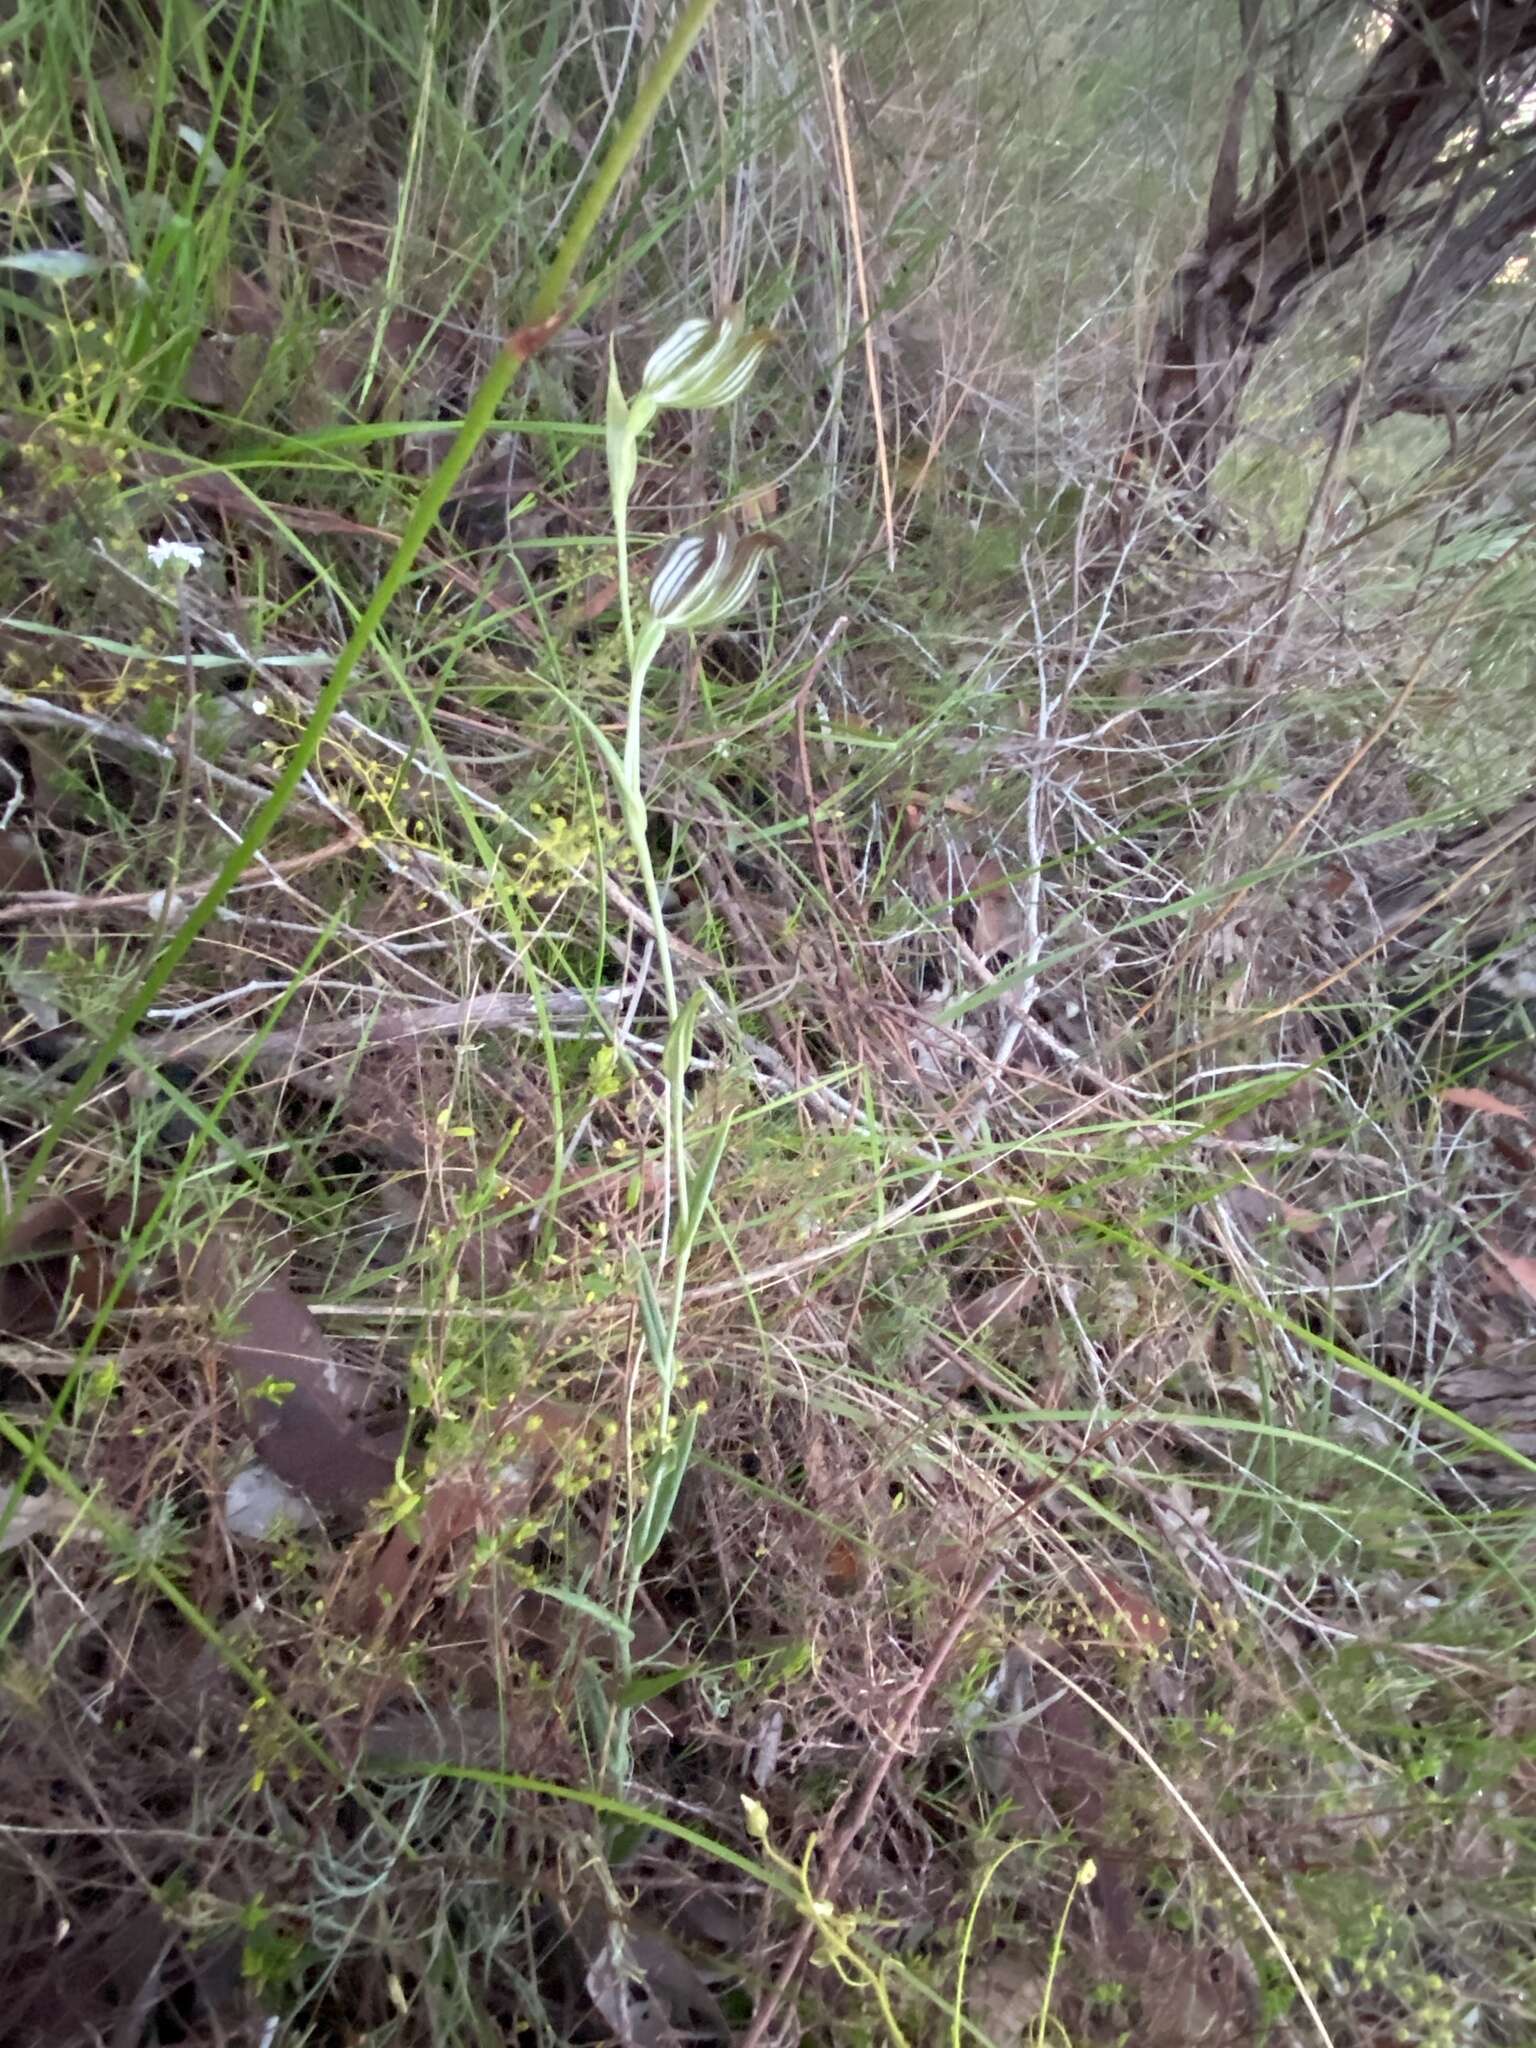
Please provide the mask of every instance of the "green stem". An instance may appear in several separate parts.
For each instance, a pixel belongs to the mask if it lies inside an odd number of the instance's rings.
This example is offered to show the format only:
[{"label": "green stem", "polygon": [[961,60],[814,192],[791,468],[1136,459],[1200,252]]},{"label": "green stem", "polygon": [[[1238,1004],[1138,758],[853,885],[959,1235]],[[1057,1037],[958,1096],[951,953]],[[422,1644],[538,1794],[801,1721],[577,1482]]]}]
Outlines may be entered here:
[{"label": "green stem", "polygon": [[1093,1880],[1095,1874],[1094,1863],[1090,1859],[1081,1865],[1076,1873],[1058,1922],[1048,1959],[1048,1966],[1041,2000],[1034,2048],[1045,2048],[1047,2028],[1054,1985],[1064,1947],[1068,1921],[1078,1892]]},{"label": "green stem", "polygon": [[643,795],[623,777],[620,782],[620,802],[627,832],[638,866],[647,908],[654,930],[657,960],[662,981],[665,1008],[669,1024],[675,1021],[679,1010],[674,971],[664,919],[661,897],[647,838],[647,812]]},{"label": "green stem", "polygon": [[629,499],[637,470],[639,441],[655,417],[656,409],[642,392],[627,406],[611,365],[608,407],[608,447],[611,499],[617,546],[619,595],[629,687],[622,760],[616,758],[605,740],[605,756],[611,759],[626,828],[641,876],[653,925],[669,1024],[675,1021],[678,1011],[674,973],[662,914],[661,901],[647,842],[647,812],[641,775],[641,750],[644,682],[665,638],[665,629],[653,619],[635,636],[629,569],[628,534]]},{"label": "green stem", "polygon": [[689,0],[607,151],[535,295],[528,325],[509,339],[479,387],[441,465],[422,490],[395,553],[358,620],[274,784],[206,892],[146,968],[138,988],[68,1094],[43,1135],[0,1220],[0,1243],[33,1195],[52,1156],[78,1112],[276,828],[318,752],[346,690],[479,441],[493,423],[501,401],[521,365],[542,347],[561,322],[570,282],[608,202],[636,156],[669,88],[717,1]]},{"label": "green stem", "polygon": [[[634,630],[628,547],[628,494],[615,487],[613,499],[613,508],[617,553],[618,587],[622,633],[626,661],[633,677],[636,660],[636,642]],[[628,751],[628,741],[626,736],[626,758]]]},{"label": "green stem", "polygon": [[612,463],[611,488],[617,547],[618,582],[622,630],[627,661],[633,671],[637,659],[628,540],[628,518],[629,500],[637,472],[640,441],[656,416],[656,408],[642,391],[624,411],[622,430]]},{"label": "green stem", "polygon": [[644,683],[665,638],[665,629],[652,619],[645,627],[630,655],[631,670],[623,762],[626,783],[643,806],[640,779],[640,755]]}]

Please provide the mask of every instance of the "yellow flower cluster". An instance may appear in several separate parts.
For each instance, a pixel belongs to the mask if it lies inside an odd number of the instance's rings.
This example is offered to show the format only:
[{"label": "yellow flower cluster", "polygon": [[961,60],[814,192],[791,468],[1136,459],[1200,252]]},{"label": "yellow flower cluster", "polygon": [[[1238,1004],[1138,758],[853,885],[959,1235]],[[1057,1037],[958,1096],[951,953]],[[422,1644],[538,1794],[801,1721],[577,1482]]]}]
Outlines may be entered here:
[{"label": "yellow flower cluster", "polygon": [[610,863],[622,835],[612,821],[588,812],[577,818],[560,809],[551,809],[538,800],[526,807],[532,823],[529,836],[504,858],[519,891],[530,897],[567,889],[576,883],[593,882],[597,874]]}]

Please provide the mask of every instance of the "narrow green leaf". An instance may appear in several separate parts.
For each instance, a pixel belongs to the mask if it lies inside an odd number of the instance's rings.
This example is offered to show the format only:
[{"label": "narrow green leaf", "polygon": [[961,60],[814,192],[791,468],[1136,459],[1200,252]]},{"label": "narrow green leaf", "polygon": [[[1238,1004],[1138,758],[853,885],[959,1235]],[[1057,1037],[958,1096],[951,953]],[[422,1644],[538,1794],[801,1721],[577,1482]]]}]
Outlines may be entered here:
[{"label": "narrow green leaf", "polygon": [[623,1709],[632,1709],[666,1693],[703,1668],[696,1663],[670,1668],[644,1676],[631,1678],[616,1694],[616,1704]]},{"label": "narrow green leaf", "polygon": [[607,383],[605,418],[606,449],[611,488],[616,500],[627,501],[637,473],[637,450],[631,429],[630,412],[619,381],[614,352],[610,344],[609,372]]},{"label": "narrow green leaf", "polygon": [[691,1057],[694,1032],[703,1001],[702,992],[696,990],[678,1015],[669,1033],[663,1053],[663,1072],[671,1088],[681,1089],[685,1082],[688,1064]]},{"label": "narrow green leaf", "polygon": [[677,1239],[674,1256],[679,1270],[685,1268],[700,1228],[731,1134],[734,1113],[728,1111],[690,1184],[687,1199],[687,1212]]},{"label": "narrow green leaf", "polygon": [[576,1589],[561,1585],[557,1582],[540,1580],[536,1590],[540,1596],[567,1607],[593,1621],[626,1644],[633,1639],[633,1628],[618,1615],[589,1596]]},{"label": "narrow green leaf", "polygon": [[691,1463],[698,1417],[692,1409],[680,1421],[676,1437],[658,1456],[652,1470],[650,1492],[634,1543],[634,1569],[641,1570],[656,1553],[671,1523],[682,1484]]},{"label": "narrow green leaf", "polygon": [[661,1306],[650,1270],[638,1256],[634,1265],[642,1326],[653,1361],[663,1381],[665,1395],[669,1398],[674,1372],[674,1362]]}]

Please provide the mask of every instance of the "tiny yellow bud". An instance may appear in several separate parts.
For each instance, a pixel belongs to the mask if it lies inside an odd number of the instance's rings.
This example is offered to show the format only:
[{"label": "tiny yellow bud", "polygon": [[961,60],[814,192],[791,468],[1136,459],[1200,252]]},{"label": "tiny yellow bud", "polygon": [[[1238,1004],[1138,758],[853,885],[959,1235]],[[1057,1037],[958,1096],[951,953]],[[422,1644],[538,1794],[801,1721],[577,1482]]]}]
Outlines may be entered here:
[{"label": "tiny yellow bud", "polygon": [[741,1799],[745,1817],[745,1824],[748,1835],[753,1841],[766,1842],[769,1831],[769,1818],[765,1808],[757,1799],[742,1793]]}]

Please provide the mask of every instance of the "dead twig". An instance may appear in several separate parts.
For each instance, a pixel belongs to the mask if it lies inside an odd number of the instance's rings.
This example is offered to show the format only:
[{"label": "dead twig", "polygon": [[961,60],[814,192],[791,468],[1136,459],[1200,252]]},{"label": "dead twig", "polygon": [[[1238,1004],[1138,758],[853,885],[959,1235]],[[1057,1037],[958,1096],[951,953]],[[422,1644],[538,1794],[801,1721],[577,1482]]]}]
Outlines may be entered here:
[{"label": "dead twig", "polygon": [[[139,1041],[139,1050],[160,1058],[195,1058],[211,1061],[260,1055],[265,1061],[310,1053],[333,1055],[362,1048],[378,1049],[433,1035],[456,1034],[483,1028],[535,1033],[540,1029],[538,1008],[532,997],[495,991],[452,1001],[391,1010],[379,1009],[358,1017],[314,1021],[264,1034],[233,1026],[172,1032]],[[617,1007],[617,992],[590,994],[555,991],[544,998],[545,1011],[560,1021],[595,1021],[594,1012]]]},{"label": "dead twig", "polygon": [[878,366],[875,351],[871,304],[864,254],[862,228],[847,120],[840,51],[835,44],[829,50],[830,93],[863,331],[864,357],[871,396],[888,568],[895,571],[896,549],[894,498]]},{"label": "dead twig", "polygon": [[[204,876],[150,891],[107,893],[48,891],[33,891],[0,906],[0,925],[25,921],[28,917],[112,910],[158,910],[182,898],[194,899],[210,887],[212,878]],[[324,864],[356,848],[364,836],[360,823],[319,848],[278,861],[260,860],[261,873],[238,885],[232,893],[246,893]]]}]

